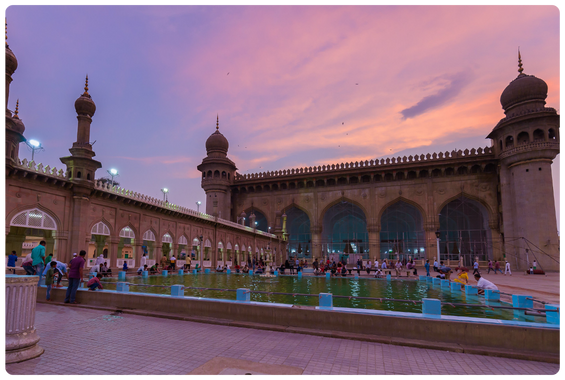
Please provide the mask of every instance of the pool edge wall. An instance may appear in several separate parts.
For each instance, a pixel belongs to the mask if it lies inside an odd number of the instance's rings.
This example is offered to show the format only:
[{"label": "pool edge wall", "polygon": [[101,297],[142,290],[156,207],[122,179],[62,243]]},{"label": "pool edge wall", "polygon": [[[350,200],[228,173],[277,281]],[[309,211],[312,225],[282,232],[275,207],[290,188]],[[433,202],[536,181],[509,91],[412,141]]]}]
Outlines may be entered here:
[{"label": "pool edge wall", "polygon": [[[230,321],[239,322],[230,324],[251,327],[256,323],[258,328],[290,331],[345,338],[377,341],[388,343],[508,357],[555,362],[559,362],[559,329],[457,321],[422,318],[417,319],[401,316],[378,315],[342,312],[316,309],[310,306],[284,307],[274,305],[237,302],[227,302],[135,293],[122,293],[110,291],[90,291],[82,290],[77,292],[77,300],[84,305],[128,312],[144,312],[157,316],[176,316],[186,319],[212,318],[217,320],[208,322],[225,324]],[[63,302],[67,288],[62,289],[51,289],[51,299],[56,302]],[[45,301],[46,287],[39,287],[37,295],[37,301]]]}]

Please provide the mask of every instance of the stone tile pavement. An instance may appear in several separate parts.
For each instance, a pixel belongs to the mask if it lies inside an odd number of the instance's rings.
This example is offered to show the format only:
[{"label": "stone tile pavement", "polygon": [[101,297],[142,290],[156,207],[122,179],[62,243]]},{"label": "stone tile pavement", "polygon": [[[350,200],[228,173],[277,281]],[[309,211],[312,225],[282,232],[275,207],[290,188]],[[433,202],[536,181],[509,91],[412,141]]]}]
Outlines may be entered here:
[{"label": "stone tile pavement", "polygon": [[[41,339],[39,344],[46,350],[42,356],[25,362],[6,365],[6,372],[15,375],[110,375],[138,374],[143,375],[185,375],[217,358],[262,363],[267,367],[284,366],[295,367],[304,374],[344,375],[349,374],[404,374],[408,375],[439,374],[476,374],[549,375],[559,372],[559,365],[537,362],[450,352],[282,332],[261,330],[174,320],[127,314],[112,315],[109,311],[42,303],[37,305],[36,318],[36,328]],[[228,366],[215,373],[242,373],[234,366]],[[254,373],[264,372],[255,368]]]}]

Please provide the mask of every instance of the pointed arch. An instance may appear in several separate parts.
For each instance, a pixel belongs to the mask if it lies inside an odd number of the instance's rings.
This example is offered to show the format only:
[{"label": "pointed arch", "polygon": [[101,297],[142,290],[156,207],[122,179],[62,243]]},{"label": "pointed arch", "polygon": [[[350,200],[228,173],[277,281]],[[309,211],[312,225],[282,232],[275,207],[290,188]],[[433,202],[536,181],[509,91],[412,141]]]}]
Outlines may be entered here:
[{"label": "pointed arch", "polygon": [[398,202],[404,202],[408,204],[417,208],[420,213],[421,214],[423,223],[427,220],[427,214],[422,206],[416,202],[401,196],[400,196],[389,202],[382,207],[381,208],[378,213],[377,220],[380,221],[384,212],[386,211],[386,209]]},{"label": "pointed arch", "polygon": [[39,229],[52,230],[57,230],[58,225],[56,219],[47,212],[39,209],[38,206],[15,213],[17,214],[8,218],[10,218],[9,226],[24,227]]},{"label": "pointed arch", "polygon": [[286,212],[287,211],[294,207],[303,212],[307,215],[310,221],[314,220],[310,212],[305,208],[299,205],[295,202],[291,202],[291,203],[282,209],[281,215],[285,214]]},{"label": "pointed arch", "polygon": [[168,243],[173,244],[173,238],[169,232],[166,232],[161,238],[161,242],[164,243]]},{"label": "pointed arch", "polygon": [[188,240],[185,234],[181,234],[183,235],[179,236],[178,243],[180,245],[188,245]]},{"label": "pointed arch", "polygon": [[152,228],[149,228],[143,235],[143,236],[142,240],[147,241],[151,241],[155,242],[156,241],[155,232]]},{"label": "pointed arch", "polygon": [[347,202],[352,204],[360,208],[361,210],[365,215],[367,217],[369,214],[364,205],[356,201],[342,195],[340,198],[336,199],[325,206],[323,210],[319,213],[318,220],[318,225],[322,225],[323,224],[324,216],[329,209],[337,204],[341,203],[342,202]]},{"label": "pointed arch", "polygon": [[135,239],[136,235],[134,227],[129,224],[125,226],[120,230],[119,235],[120,238],[126,238]]},{"label": "pointed arch", "polygon": [[228,240],[226,247],[226,249],[231,250],[232,248],[231,242],[229,241]]},{"label": "pointed arch", "polygon": [[442,209],[448,204],[453,201],[462,198],[467,198],[475,201],[479,203],[484,206],[487,212],[488,216],[488,222],[490,223],[496,216],[488,203],[479,197],[471,195],[465,192],[461,192],[456,195],[449,198],[442,203],[436,210],[436,215],[440,214]]},{"label": "pointed arch", "polygon": [[[263,210],[257,207],[253,206],[251,206],[244,210],[244,211],[247,216],[245,219],[244,224],[245,225],[252,228],[255,227],[250,225],[251,221],[249,216],[251,215],[251,211],[253,211],[256,215],[258,214],[263,217],[261,218],[261,217],[255,220],[259,223],[258,224],[256,228],[262,231],[267,232],[268,232],[269,221],[267,215],[267,213],[263,212]],[[264,218],[264,223],[261,219]]]},{"label": "pointed arch", "polygon": [[222,241],[220,241],[222,240],[218,241],[217,246],[217,248],[222,249],[224,248],[224,245]]},{"label": "pointed arch", "polygon": [[111,236],[111,225],[103,218],[100,220],[92,224],[90,230],[91,235],[96,235]]},{"label": "pointed arch", "polygon": [[204,247],[207,248],[211,248],[212,246],[212,245],[211,241],[207,238],[204,243]]}]

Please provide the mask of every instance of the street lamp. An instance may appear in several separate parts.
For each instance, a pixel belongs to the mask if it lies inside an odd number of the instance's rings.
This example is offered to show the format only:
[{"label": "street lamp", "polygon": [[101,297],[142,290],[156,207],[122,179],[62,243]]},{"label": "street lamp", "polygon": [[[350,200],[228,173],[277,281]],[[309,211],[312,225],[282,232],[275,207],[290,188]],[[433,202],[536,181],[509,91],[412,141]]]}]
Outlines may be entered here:
[{"label": "street lamp", "polygon": [[34,154],[36,150],[43,150],[43,148],[40,142],[34,139],[29,139],[31,140],[27,140],[26,143],[32,150],[32,161],[34,161]]},{"label": "street lamp", "polygon": [[437,256],[436,260],[439,261],[440,259],[440,231],[438,230],[434,233],[436,234]]},{"label": "street lamp", "polygon": [[196,203],[197,207],[197,212],[199,212],[199,206],[201,205],[201,201],[197,201]]},{"label": "street lamp", "polygon": [[111,178],[111,186],[113,189],[114,185],[114,177],[119,175],[117,169],[113,168],[110,169],[106,171],[110,174]]},{"label": "street lamp", "polygon": [[168,195],[167,195],[169,191],[168,188],[162,188],[161,191],[163,192],[164,196],[164,201],[167,202],[168,202]]}]

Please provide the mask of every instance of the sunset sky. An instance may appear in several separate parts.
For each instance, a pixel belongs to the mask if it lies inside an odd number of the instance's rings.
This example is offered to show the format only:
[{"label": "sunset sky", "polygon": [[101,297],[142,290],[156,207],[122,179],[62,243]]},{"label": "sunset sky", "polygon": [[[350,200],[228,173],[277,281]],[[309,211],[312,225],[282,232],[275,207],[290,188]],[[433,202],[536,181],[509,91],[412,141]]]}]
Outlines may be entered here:
[{"label": "sunset sky", "polygon": [[[161,187],[170,188],[169,202],[196,209],[195,201],[205,201],[197,166],[206,155],[205,141],[214,130],[218,113],[221,131],[230,143],[228,157],[235,162],[241,174],[317,165],[490,146],[486,136],[504,115],[499,99],[504,88],[518,75],[517,52],[520,46],[525,73],[544,79],[549,87],[547,106],[559,109],[559,9],[553,6],[322,6],[82,6],[12,6],[7,9],[8,43],[20,63],[11,84],[8,107],[13,111],[19,98],[19,115],[26,127],[25,137],[41,140],[46,151],[36,153],[36,163],[64,168],[58,157],[67,156],[76,137],[77,123],[74,100],[82,94],[86,73],[89,77],[89,92],[97,106],[90,132],[96,157],[103,165],[96,177],[107,176],[106,170],[115,166],[121,174],[116,179],[126,189],[162,199]],[[557,201],[559,189],[559,167],[557,159],[553,171]],[[22,143],[19,158],[31,159],[31,151]]]}]

